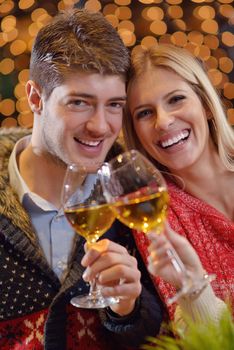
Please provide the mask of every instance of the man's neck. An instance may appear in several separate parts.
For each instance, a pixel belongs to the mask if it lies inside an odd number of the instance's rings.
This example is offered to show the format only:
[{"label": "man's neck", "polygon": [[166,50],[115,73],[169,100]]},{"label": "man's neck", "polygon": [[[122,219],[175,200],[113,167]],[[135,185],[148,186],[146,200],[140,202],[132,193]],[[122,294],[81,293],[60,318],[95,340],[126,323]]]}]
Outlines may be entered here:
[{"label": "man's neck", "polygon": [[66,171],[65,167],[61,162],[57,162],[47,155],[43,153],[37,155],[33,150],[31,143],[18,155],[17,160],[19,171],[22,177],[30,190],[51,203],[56,207],[59,208],[61,207],[61,194],[64,176]]}]

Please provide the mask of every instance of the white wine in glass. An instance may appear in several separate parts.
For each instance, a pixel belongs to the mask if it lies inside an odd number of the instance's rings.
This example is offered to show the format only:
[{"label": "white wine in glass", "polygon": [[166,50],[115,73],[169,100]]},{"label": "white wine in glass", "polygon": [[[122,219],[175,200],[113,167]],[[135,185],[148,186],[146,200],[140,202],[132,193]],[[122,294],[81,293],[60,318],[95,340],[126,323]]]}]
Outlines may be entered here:
[{"label": "white wine in glass", "polygon": [[166,218],[169,200],[166,183],[160,172],[156,169],[154,165],[138,152],[134,150],[119,155],[108,163],[103,164],[102,183],[107,201],[111,204],[112,208],[118,219],[130,228],[147,233],[154,230],[157,234],[163,231]]},{"label": "white wine in glass", "polygon": [[115,220],[115,216],[109,205],[105,204],[100,205],[80,208],[76,207],[69,208],[64,210],[66,217],[77,233],[85,238],[89,246],[90,245],[96,242],[111,226],[114,220]]},{"label": "white wine in glass", "polygon": [[133,229],[147,233],[154,230],[159,234],[163,229],[164,224],[167,212],[168,202],[168,194],[166,190],[161,188],[160,191],[153,194],[144,194],[136,192],[133,194],[138,197],[133,199],[129,198],[126,204],[126,198],[123,200],[119,199],[113,206],[112,208],[116,215],[119,220],[129,227]]},{"label": "white wine in glass", "polygon": [[[101,167],[90,162],[87,166],[76,164],[72,164],[67,167],[67,169],[64,181],[62,200],[64,212],[67,219],[74,229],[76,233],[85,238],[88,244],[88,247],[97,241],[111,226],[115,219],[115,213],[111,210],[109,205],[104,197],[100,180]],[[84,308],[103,308],[119,302],[119,298],[109,297],[103,297],[100,288],[96,285],[96,281],[94,279],[90,284],[90,292],[86,295],[82,295],[72,298],[71,302],[74,306]]]}]

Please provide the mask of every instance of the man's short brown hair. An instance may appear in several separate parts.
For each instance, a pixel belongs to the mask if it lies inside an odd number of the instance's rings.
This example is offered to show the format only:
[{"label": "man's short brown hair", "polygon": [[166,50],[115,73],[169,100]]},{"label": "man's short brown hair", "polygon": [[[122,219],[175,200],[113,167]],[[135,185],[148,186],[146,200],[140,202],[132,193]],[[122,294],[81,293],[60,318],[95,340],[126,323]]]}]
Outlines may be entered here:
[{"label": "man's short brown hair", "polygon": [[30,65],[30,78],[36,82],[48,98],[54,88],[63,82],[67,74],[76,71],[96,72],[101,74],[120,75],[126,77],[129,67],[129,53],[122,41],[117,32],[101,13],[90,12],[83,10],[73,9],[73,10],[62,12],[53,18],[53,20],[39,31],[36,37],[32,51]]}]

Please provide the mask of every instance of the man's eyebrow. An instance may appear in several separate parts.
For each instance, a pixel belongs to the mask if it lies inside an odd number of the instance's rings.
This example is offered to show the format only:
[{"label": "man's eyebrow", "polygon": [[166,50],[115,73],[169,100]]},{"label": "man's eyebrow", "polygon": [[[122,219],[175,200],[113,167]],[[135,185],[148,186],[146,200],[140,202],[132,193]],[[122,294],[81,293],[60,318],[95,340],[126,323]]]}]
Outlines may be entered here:
[{"label": "man's eyebrow", "polygon": [[[80,93],[76,91],[73,91],[69,92],[70,97],[71,96],[85,98],[87,98],[94,99],[98,97],[95,95],[90,94],[86,93]],[[115,100],[122,101],[126,101],[126,95],[122,96],[116,96],[112,97],[109,99],[107,100],[112,101],[117,101]]]},{"label": "man's eyebrow", "polygon": [[93,95],[86,93],[80,92],[82,93],[80,93],[76,91],[70,91],[69,94],[71,96],[79,97],[88,98],[95,98],[95,95]]},{"label": "man's eyebrow", "polygon": [[119,100],[117,101],[126,101],[127,97],[125,96],[115,96],[117,97],[113,97],[108,100],[113,101]]}]

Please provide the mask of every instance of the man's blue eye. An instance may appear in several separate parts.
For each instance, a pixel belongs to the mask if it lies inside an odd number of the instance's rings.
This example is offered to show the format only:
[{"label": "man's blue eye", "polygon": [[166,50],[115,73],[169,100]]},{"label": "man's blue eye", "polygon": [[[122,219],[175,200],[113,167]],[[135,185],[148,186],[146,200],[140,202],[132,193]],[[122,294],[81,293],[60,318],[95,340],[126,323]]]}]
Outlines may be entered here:
[{"label": "man's blue eye", "polygon": [[71,102],[74,103],[76,105],[81,105],[85,103],[84,101],[80,100],[75,100]]},{"label": "man's blue eye", "polygon": [[114,108],[120,108],[118,109],[122,108],[121,109],[124,107],[125,103],[123,102],[112,102],[111,101],[110,106]]},{"label": "man's blue eye", "polygon": [[115,107],[118,108],[123,107],[119,104],[121,103],[116,102],[112,102],[114,103],[111,103],[111,107]]}]

